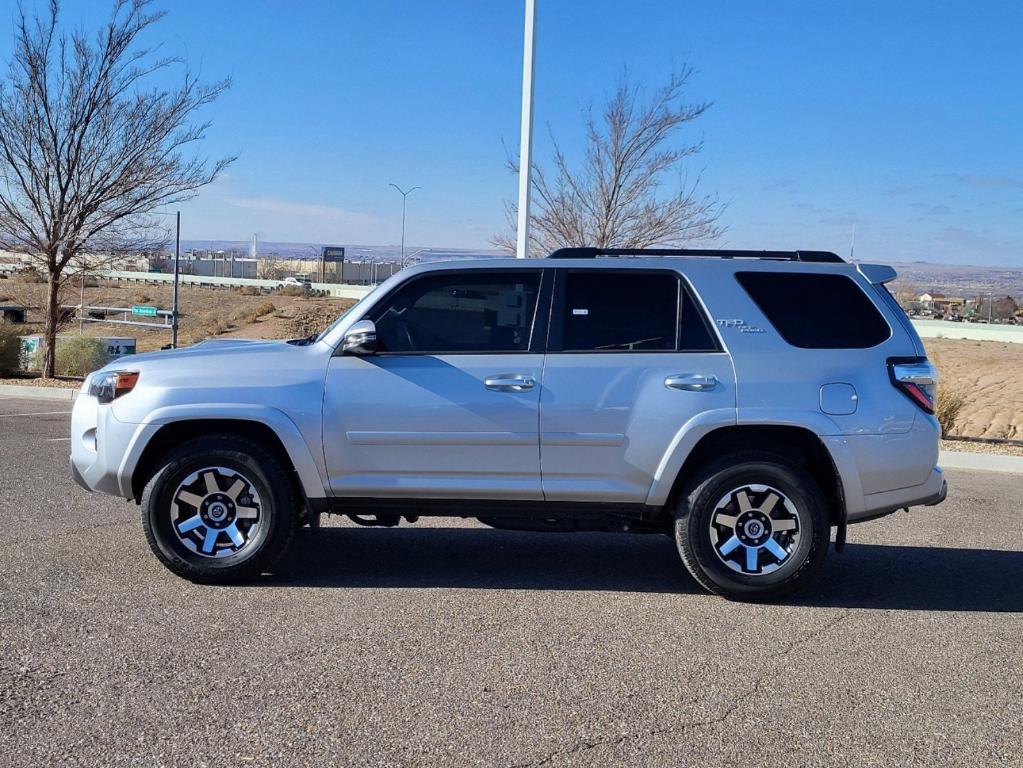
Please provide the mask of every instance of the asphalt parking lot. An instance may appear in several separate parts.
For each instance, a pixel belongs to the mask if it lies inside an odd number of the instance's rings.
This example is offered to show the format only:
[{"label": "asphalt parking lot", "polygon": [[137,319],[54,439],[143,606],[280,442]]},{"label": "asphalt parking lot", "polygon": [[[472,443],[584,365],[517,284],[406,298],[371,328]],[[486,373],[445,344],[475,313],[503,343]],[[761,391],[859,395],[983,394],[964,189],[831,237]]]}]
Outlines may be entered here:
[{"label": "asphalt parking lot", "polygon": [[7,766],[83,765],[456,765],[515,766],[1022,765],[1023,740],[1023,477],[1003,473],[949,472],[951,493],[946,504],[853,527],[845,554],[831,554],[818,584],[783,605],[738,605],[704,594],[684,573],[672,543],[662,536],[550,535],[493,531],[467,522],[442,520],[394,530],[364,529],[332,522],[320,531],[303,530],[275,573],[243,587],[198,587],[178,579],[161,567],[145,545],[134,504],[87,493],[72,483],[67,468],[67,403],[0,399],[0,764]]}]

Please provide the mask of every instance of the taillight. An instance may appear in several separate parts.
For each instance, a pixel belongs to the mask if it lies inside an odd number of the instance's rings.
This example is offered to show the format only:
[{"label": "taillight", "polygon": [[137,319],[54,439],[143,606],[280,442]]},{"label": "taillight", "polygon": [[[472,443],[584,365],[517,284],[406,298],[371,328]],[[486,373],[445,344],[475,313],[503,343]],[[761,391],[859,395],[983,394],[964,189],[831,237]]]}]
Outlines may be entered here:
[{"label": "taillight", "polygon": [[889,374],[893,385],[901,391],[929,415],[934,413],[935,392],[938,379],[938,372],[935,366],[925,358],[889,359]]}]

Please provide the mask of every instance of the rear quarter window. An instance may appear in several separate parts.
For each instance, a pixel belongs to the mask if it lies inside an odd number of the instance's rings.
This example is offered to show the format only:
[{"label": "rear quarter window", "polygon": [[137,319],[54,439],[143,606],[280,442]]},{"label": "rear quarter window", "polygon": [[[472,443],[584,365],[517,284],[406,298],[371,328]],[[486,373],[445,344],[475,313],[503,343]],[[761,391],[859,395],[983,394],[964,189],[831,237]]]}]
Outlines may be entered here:
[{"label": "rear quarter window", "polygon": [[853,349],[874,347],[889,338],[891,330],[884,317],[855,281],[844,275],[810,273],[738,272],[735,278],[786,342],[797,347],[811,349]]}]

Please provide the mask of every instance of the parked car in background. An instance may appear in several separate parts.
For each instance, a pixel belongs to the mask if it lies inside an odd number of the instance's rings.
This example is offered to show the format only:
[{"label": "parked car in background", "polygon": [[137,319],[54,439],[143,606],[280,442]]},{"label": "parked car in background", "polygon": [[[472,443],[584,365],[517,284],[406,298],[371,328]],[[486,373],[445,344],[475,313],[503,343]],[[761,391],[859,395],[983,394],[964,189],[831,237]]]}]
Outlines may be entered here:
[{"label": "parked car in background", "polygon": [[290,276],[285,278],[281,282],[280,287],[299,287],[307,289],[311,288],[312,282],[310,278],[298,276]]},{"label": "parked car in background", "polygon": [[542,260],[488,260],[417,265],[390,278],[320,335],[288,342],[216,341],[116,362],[90,376],[74,406],[71,433],[71,472],[81,486],[139,502],[145,534],[155,555],[176,574],[199,582],[224,582],[252,576],[272,566],[299,525],[317,526],[321,513],[345,514],[360,525],[395,526],[429,516],[474,517],[494,528],[547,532],[598,531],[670,535],[688,572],[706,589],[730,598],[762,601],[788,595],[811,579],[821,565],[835,528],[835,547],[843,548],[847,525],[945,499],[946,483],[937,462],[940,429],[933,413],[936,372],[906,315],[885,287],[896,271],[883,265],[849,264],[827,252],[645,251],[563,249]]}]

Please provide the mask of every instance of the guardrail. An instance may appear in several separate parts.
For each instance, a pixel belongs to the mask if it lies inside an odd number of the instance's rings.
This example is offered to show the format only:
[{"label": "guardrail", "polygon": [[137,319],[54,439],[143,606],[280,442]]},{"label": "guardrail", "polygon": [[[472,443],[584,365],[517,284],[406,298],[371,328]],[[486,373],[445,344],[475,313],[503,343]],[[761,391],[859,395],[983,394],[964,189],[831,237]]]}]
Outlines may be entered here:
[{"label": "guardrail", "polygon": [[913,318],[912,323],[922,338],[935,338],[964,339],[984,341],[996,341],[1016,343],[1023,343],[1023,326],[1013,325],[963,322],[957,322],[938,320],[919,319]]},{"label": "guardrail", "polygon": [[[78,312],[79,323],[92,322],[154,328],[171,331],[173,327],[173,311],[158,309],[153,307],[150,312],[144,314],[137,312],[131,307],[116,307],[96,306],[66,305],[62,308],[71,308]],[[129,320],[129,317],[157,317],[159,321]],[[110,319],[109,314],[122,315],[122,319]],[[98,312],[101,316],[97,317]]]},{"label": "guardrail", "polygon": [[[204,287],[252,287],[271,290],[283,288],[283,281],[246,278],[217,277],[193,275],[179,275],[179,283]],[[173,274],[137,272],[113,270],[102,270],[93,274],[95,278],[156,285],[161,284],[172,284],[174,279]],[[325,292],[330,297],[360,299],[372,290],[373,286],[321,283],[314,283],[310,286],[313,290]]]}]

